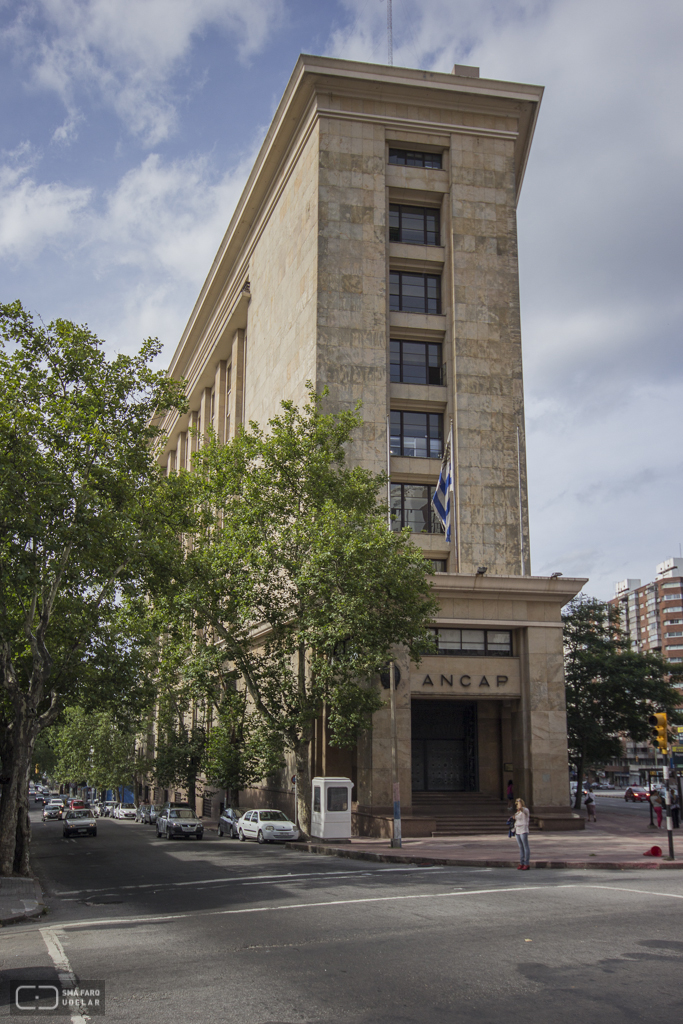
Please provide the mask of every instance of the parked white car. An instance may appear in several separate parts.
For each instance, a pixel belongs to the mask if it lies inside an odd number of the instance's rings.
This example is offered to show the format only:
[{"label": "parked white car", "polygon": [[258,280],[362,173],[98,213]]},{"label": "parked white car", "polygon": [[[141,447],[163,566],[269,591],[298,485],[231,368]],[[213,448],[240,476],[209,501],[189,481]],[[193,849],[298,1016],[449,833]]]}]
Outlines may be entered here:
[{"label": "parked white car", "polygon": [[135,819],[137,811],[136,805],[133,803],[119,803],[114,811],[114,817],[120,819]]},{"label": "parked white car", "polygon": [[274,809],[261,809],[248,811],[239,819],[239,841],[244,841],[248,838],[256,839],[261,844],[274,841],[297,840],[300,834],[298,829],[294,824],[282,811]]}]

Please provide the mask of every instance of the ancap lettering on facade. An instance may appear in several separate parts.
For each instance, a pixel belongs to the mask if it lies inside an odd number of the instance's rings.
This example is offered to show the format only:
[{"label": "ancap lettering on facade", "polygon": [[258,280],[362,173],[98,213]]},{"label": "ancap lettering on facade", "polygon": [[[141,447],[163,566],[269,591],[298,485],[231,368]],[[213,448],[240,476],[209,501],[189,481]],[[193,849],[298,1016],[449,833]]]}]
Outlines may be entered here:
[{"label": "ancap lettering on facade", "polygon": [[[454,685],[454,675],[446,676],[442,674],[440,680],[441,687],[450,686],[452,689]],[[465,674],[460,676],[458,681],[461,686],[466,688],[472,686],[472,679],[470,675]],[[506,686],[509,677],[505,675],[496,675],[496,687]],[[478,687],[486,687],[491,688],[491,685],[485,675],[481,677]],[[429,675],[425,675],[422,686],[434,686],[435,684]]]}]

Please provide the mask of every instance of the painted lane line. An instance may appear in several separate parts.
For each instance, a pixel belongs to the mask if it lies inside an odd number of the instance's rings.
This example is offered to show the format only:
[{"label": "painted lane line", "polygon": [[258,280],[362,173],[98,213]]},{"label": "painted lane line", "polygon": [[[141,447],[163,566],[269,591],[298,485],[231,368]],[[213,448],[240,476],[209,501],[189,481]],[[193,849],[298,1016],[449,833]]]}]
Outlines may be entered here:
[{"label": "painted lane line", "polygon": [[158,882],[130,885],[70,890],[63,890],[54,894],[59,897],[83,894],[109,892],[115,890],[157,889],[194,886],[212,885],[226,883],[235,884],[254,881],[288,881],[311,878],[322,878],[345,877],[354,878],[393,873],[438,872],[445,870],[441,866],[429,867],[401,868],[385,868],[374,870],[361,871],[347,870],[335,872],[326,872],[320,871],[304,873],[292,873],[273,875],[238,876],[177,882]]},{"label": "painted lane line", "polygon": [[162,915],[133,916],[94,920],[86,920],[62,923],[58,926],[60,930],[66,930],[114,925],[165,923],[172,920],[189,919],[199,919],[216,916],[237,915],[288,910],[350,905],[381,902],[401,901],[423,899],[441,899],[447,897],[456,897],[518,892],[531,892],[548,889],[546,885],[538,885],[470,890],[465,891],[398,895],[312,902],[274,906],[264,906],[223,910],[201,911]]},{"label": "painted lane line", "polygon": [[586,884],[585,887],[589,888],[613,890],[642,894],[650,896],[658,896],[679,899],[683,899],[683,894],[658,892],[650,890],[642,890],[628,887],[607,885],[591,884]]},{"label": "painted lane line", "polygon": [[[65,951],[53,928],[40,928],[40,932],[57,972],[60,983],[68,988],[77,985],[77,979],[72,969]],[[88,1019],[77,1011],[70,1015],[71,1024],[88,1024]]]}]

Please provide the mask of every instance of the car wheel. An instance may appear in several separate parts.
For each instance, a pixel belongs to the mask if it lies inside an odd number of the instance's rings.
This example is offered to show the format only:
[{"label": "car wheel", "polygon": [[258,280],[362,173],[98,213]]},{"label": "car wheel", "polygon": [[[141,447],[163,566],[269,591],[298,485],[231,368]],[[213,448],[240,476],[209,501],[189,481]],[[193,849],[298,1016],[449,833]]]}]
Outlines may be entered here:
[{"label": "car wheel", "polygon": [[156,836],[157,838],[161,838],[161,833],[157,826],[156,831]]},{"label": "car wheel", "polygon": [[165,833],[165,837],[168,841],[169,840],[172,838],[170,830],[167,829]]},{"label": "car wheel", "polygon": [[219,825],[217,829],[217,833],[219,838],[223,838],[223,834],[221,826]]},{"label": "car wheel", "polygon": [[196,836],[197,840],[202,840],[203,838],[203,834],[197,834]]},{"label": "car wheel", "polygon": [[245,841],[245,837],[242,829],[239,830],[239,835],[238,837],[240,842],[244,842]]},{"label": "car wheel", "polygon": [[258,843],[262,845],[266,843],[267,841],[264,836],[262,831],[260,830],[259,830],[257,838]]}]

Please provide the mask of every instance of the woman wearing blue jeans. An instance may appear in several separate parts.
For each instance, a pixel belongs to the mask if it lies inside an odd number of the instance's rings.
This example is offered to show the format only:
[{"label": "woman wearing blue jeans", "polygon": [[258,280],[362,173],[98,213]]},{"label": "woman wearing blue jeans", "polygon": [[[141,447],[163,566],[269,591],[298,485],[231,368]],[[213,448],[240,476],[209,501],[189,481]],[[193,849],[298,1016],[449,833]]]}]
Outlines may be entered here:
[{"label": "woman wearing blue jeans", "polygon": [[530,813],[523,800],[519,797],[515,802],[514,826],[515,834],[520,851],[520,864],[517,870],[529,870],[529,862],[530,856],[528,836],[529,834],[529,823]]}]

